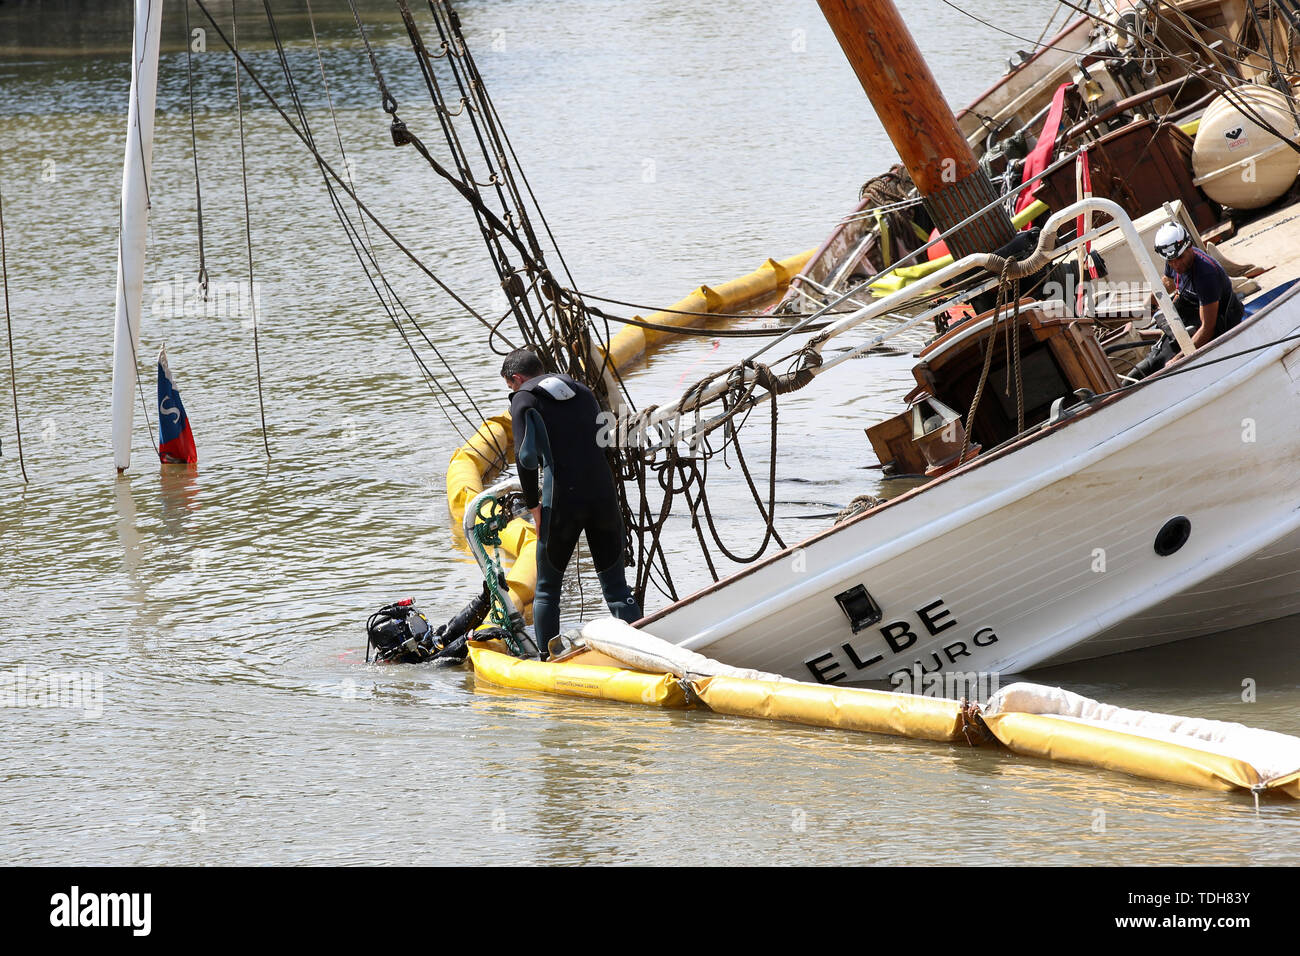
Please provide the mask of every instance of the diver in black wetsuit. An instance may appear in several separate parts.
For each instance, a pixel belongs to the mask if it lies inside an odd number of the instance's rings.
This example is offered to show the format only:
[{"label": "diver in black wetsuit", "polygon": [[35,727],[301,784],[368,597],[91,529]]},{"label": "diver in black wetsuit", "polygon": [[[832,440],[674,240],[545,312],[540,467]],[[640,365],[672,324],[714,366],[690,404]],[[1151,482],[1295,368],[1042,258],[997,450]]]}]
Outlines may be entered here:
[{"label": "diver in black wetsuit", "polygon": [[[537,562],[538,576],[533,608],[535,641],[545,660],[549,640],[559,633],[559,600],[563,575],[580,535],[584,531],[605,599],[613,615],[629,623],[641,618],[641,610],[627,584],[624,572],[624,530],[618,497],[607,459],[598,442],[600,406],[591,390],[564,374],[548,374],[535,354],[521,348],[507,355],[500,372],[513,393],[511,401],[512,424],[520,484],[538,530]],[[539,495],[539,473],[543,479]]]}]

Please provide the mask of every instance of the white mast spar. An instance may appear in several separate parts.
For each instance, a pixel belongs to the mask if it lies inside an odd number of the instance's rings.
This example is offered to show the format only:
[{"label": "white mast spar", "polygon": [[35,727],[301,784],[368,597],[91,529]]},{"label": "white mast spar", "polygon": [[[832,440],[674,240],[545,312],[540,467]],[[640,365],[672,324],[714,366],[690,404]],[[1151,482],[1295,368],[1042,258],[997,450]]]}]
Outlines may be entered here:
[{"label": "white mast spar", "polygon": [[112,395],[112,435],[114,462],[119,473],[130,465],[135,391],[138,379],[137,359],[143,292],[143,278],[149,206],[149,181],[151,168],[157,86],[162,0],[136,0],[132,63],[132,74],[120,213],[119,258],[117,274]]}]

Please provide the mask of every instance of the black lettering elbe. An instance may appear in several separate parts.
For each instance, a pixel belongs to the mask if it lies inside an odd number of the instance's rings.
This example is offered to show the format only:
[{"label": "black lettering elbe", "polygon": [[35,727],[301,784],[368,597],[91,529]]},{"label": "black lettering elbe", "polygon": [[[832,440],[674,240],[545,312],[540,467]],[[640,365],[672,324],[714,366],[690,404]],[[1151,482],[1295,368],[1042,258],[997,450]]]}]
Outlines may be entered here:
[{"label": "black lettering elbe", "polygon": [[864,661],[859,658],[855,650],[850,643],[843,643],[842,648],[848,657],[851,663],[856,669],[861,670],[865,669],[870,666],[883,660],[883,655],[876,655]]},{"label": "black lettering elbe", "polygon": [[[846,675],[842,672],[830,677],[831,672],[841,668],[841,664],[833,659],[833,652],[828,651],[820,656],[806,660],[805,665],[810,670],[817,681],[824,684],[834,683],[845,679]],[[819,667],[827,661],[831,663]]]},{"label": "black lettering elbe", "polygon": [[899,653],[913,645],[919,637],[912,631],[908,622],[904,621],[895,621],[880,628],[880,633],[894,653]]},{"label": "black lettering elbe", "polygon": [[[943,599],[941,598],[915,611],[927,629],[930,635],[933,636],[959,623],[943,605]],[[945,623],[938,623],[945,617],[950,618]]]}]

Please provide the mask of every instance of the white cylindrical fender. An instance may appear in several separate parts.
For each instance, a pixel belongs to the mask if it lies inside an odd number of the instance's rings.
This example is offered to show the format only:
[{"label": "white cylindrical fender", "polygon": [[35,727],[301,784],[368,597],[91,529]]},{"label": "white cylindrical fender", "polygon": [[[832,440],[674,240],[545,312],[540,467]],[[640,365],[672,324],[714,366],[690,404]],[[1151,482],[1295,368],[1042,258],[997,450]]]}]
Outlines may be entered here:
[{"label": "white cylindrical fender", "polygon": [[1202,116],[1195,138],[1192,161],[1195,183],[1215,202],[1237,209],[1253,209],[1267,205],[1286,193],[1300,172],[1300,154],[1270,130],[1263,127],[1237,104],[1243,104],[1274,128],[1287,134],[1292,142],[1300,140],[1295,117],[1284,95],[1271,87],[1248,84],[1232,90],[1231,100],[1220,94]]},{"label": "white cylindrical fender", "polygon": [[622,620],[609,616],[589,621],[582,627],[581,638],[590,647],[632,668],[653,673],[670,673],[679,677],[694,676],[723,676],[765,681],[785,682],[789,679],[773,674],[729,666],[635,628]]}]

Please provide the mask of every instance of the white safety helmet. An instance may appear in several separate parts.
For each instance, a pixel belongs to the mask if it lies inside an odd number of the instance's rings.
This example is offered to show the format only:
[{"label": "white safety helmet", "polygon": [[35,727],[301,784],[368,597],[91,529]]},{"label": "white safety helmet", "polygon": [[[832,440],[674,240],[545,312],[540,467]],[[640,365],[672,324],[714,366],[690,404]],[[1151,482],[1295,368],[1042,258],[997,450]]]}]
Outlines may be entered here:
[{"label": "white safety helmet", "polygon": [[1179,222],[1171,221],[1162,226],[1157,233],[1154,245],[1155,251],[1167,260],[1176,258],[1184,253],[1192,245],[1192,240],[1187,231]]}]

